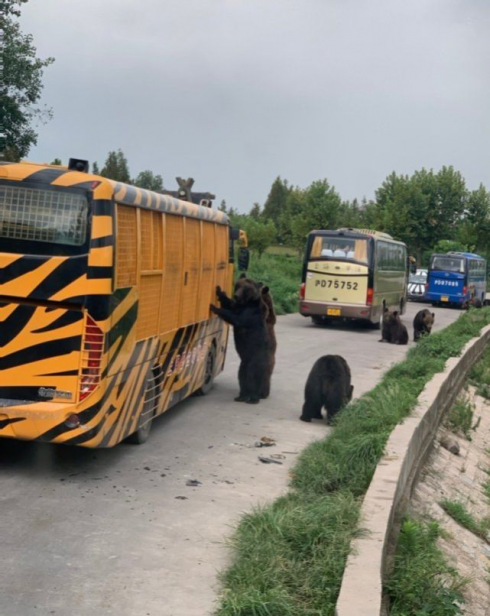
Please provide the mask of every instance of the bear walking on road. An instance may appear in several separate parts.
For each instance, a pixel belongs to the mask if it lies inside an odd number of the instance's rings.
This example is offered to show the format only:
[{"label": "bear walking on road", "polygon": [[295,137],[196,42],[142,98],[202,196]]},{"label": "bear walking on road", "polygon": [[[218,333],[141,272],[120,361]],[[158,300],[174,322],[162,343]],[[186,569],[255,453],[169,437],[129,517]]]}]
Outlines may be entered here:
[{"label": "bear walking on road", "polygon": [[402,345],[408,344],[409,338],[407,328],[401,321],[398,311],[391,312],[388,308],[385,308],[383,315],[382,336],[381,340],[378,342],[385,342]]},{"label": "bear walking on road", "polygon": [[351,400],[353,392],[350,369],[345,359],[337,355],[326,355],[316,361],[308,377],[305,388],[305,400],[300,420],[311,423],[311,419],[322,419],[322,407],[327,410],[327,424],[331,421],[335,414]]},{"label": "bear walking on road", "polygon": [[217,295],[222,308],[210,305],[211,311],[233,326],[234,337],[236,349],[241,361],[238,374],[240,390],[239,396],[234,400],[254,404],[258,403],[266,391],[270,366],[269,337],[266,323],[268,316],[268,308],[262,297],[269,291],[267,287],[262,288],[254,281],[242,276],[235,286],[235,299],[230,299],[218,286]]},{"label": "bear walking on road", "polygon": [[423,309],[418,312],[415,317],[413,322],[414,334],[414,341],[417,342],[422,335],[426,335],[430,334],[434,323],[435,318],[435,314],[430,312],[428,309]]}]

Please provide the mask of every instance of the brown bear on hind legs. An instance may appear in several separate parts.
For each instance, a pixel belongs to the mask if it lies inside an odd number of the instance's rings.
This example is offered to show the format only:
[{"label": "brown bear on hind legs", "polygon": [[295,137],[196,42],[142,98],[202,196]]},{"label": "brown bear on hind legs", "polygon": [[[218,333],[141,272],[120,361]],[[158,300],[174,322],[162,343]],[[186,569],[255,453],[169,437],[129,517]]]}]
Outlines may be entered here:
[{"label": "brown bear on hind legs", "polygon": [[402,345],[408,344],[409,338],[407,328],[401,321],[398,311],[391,312],[388,308],[385,308],[383,315],[382,336],[381,340],[378,342],[385,342]]},{"label": "brown bear on hind legs", "polygon": [[311,419],[323,419],[322,408],[327,410],[327,423],[331,422],[332,418],[351,400],[354,388],[351,384],[351,374],[349,366],[343,357],[336,355],[326,355],[316,361],[308,377],[305,388],[305,400],[300,420],[311,423]]},{"label": "brown bear on hind legs", "polygon": [[265,399],[270,395],[270,388],[271,378],[275,365],[275,356],[277,348],[277,341],[275,333],[275,325],[277,321],[273,300],[269,287],[265,286],[261,283],[258,284],[262,292],[262,300],[265,307],[264,314],[265,321],[268,338],[268,359],[269,359],[267,372],[264,378],[263,388],[261,398]]},{"label": "brown bear on hind legs", "polygon": [[236,349],[241,361],[238,374],[240,390],[239,396],[234,400],[254,404],[258,403],[270,386],[270,365],[269,336],[266,322],[268,317],[268,308],[262,297],[269,292],[267,287],[261,288],[258,283],[242,275],[235,285],[234,299],[229,298],[218,286],[216,292],[222,308],[211,305],[211,311],[233,326],[233,330]]}]

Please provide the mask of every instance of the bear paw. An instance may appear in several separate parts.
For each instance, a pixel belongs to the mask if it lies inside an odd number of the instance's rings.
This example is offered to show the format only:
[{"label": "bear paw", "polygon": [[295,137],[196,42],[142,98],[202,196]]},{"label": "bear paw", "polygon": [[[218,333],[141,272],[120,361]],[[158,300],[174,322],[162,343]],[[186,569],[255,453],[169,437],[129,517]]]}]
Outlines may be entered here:
[{"label": "bear paw", "polygon": [[301,415],[299,419],[302,421],[307,422],[311,422],[311,418],[306,417],[302,415]]}]

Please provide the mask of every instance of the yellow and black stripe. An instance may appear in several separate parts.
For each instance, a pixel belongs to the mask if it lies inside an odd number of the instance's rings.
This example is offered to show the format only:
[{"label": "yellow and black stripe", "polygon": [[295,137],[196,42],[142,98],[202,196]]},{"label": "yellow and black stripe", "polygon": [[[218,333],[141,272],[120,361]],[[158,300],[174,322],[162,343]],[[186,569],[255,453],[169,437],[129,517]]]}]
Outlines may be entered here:
[{"label": "yellow and black stripe", "polygon": [[[141,340],[136,337],[139,299],[137,287],[115,288],[115,202],[228,226],[228,221],[224,213],[96,176],[43,165],[0,163],[0,184],[66,190],[76,189],[85,193],[90,202],[90,234],[86,251],[79,254],[51,255],[30,254],[28,241],[23,255],[0,251],[0,436],[95,447],[110,447],[120,442],[153,416],[161,413],[198,389],[204,382],[207,358],[212,348],[216,361],[216,373],[222,369],[225,357],[228,329],[219,318],[210,318]],[[100,383],[85,399],[80,396],[80,381],[86,361],[87,325],[89,318],[101,332]],[[143,416],[143,409],[150,383],[154,391],[152,412]],[[64,398],[45,399],[46,392],[63,392]],[[75,413],[81,422],[75,427],[67,419]],[[229,270],[226,285],[230,287],[232,276]]]}]

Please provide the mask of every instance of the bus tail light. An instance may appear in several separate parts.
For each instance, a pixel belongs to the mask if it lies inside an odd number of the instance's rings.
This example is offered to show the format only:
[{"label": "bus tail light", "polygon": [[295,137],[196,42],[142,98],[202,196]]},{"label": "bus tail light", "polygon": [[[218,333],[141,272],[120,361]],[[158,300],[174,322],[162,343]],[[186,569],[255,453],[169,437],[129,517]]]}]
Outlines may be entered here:
[{"label": "bus tail light", "polygon": [[366,304],[369,306],[371,306],[373,301],[373,296],[374,292],[373,288],[368,288],[367,291]]},{"label": "bus tail light", "polygon": [[80,385],[79,396],[80,402],[84,399],[96,389],[100,382],[100,378],[104,341],[104,335],[102,331],[91,317],[87,316],[86,326],[82,352],[82,363]]},{"label": "bus tail light", "polygon": [[463,296],[466,296],[468,291],[468,287],[467,286],[463,286]]},{"label": "bus tail light", "polygon": [[305,283],[302,283],[300,287],[300,300],[304,300],[305,298]]}]

